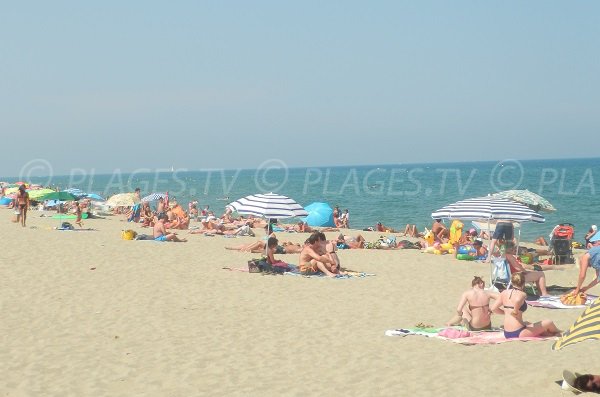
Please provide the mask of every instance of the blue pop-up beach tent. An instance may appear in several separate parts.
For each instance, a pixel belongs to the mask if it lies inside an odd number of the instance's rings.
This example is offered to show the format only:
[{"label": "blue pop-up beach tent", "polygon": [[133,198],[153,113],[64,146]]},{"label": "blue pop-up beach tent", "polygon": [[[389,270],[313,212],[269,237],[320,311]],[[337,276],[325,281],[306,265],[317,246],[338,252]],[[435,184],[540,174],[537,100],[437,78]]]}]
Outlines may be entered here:
[{"label": "blue pop-up beach tent", "polygon": [[305,209],[308,213],[308,216],[302,219],[310,226],[323,227],[331,227],[335,226],[333,218],[333,209],[327,203],[321,202],[314,202],[305,207]]}]

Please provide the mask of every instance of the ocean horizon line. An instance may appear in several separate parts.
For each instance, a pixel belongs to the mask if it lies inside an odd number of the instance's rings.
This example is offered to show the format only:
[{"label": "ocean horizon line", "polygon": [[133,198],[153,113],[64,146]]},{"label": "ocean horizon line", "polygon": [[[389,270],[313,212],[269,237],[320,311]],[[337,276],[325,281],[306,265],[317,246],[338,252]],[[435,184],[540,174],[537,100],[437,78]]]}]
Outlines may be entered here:
[{"label": "ocean horizon line", "polygon": [[[509,158],[493,160],[453,161],[410,162],[386,163],[360,164],[304,166],[270,167],[274,169],[281,169],[286,168],[291,170],[316,169],[330,168],[335,169],[357,167],[355,168],[384,167],[410,166],[413,167],[422,166],[451,165],[462,166],[472,164],[492,164],[506,162],[534,163],[539,162],[572,161],[600,160],[600,157],[577,157],[573,158],[545,158],[527,159]],[[155,167],[155,171],[143,172],[139,172],[135,170],[130,170],[124,171],[120,168],[116,168],[110,172],[105,172],[93,173],[93,175],[98,177],[114,175],[116,171],[126,175],[141,175],[172,174],[199,173],[215,171],[254,171],[262,169],[260,166],[255,168],[249,167],[239,167],[229,168],[217,167],[194,169],[190,169],[183,167],[171,169],[171,167]],[[28,175],[30,178],[65,177],[69,177],[73,174],[61,174]],[[20,176],[0,176],[0,179],[20,179]],[[149,167],[139,167],[138,170],[149,170]],[[90,170],[94,171],[94,167]],[[77,170],[82,170],[78,167]]]}]

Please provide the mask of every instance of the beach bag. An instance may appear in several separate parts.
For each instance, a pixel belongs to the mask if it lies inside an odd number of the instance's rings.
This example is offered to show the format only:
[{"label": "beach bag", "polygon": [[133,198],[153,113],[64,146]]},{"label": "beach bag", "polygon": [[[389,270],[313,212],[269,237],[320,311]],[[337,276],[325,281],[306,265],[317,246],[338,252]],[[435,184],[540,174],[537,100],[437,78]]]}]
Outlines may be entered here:
[{"label": "beach bag", "polygon": [[68,222],[63,222],[61,225],[60,229],[65,230],[73,230],[74,228],[72,224]]},{"label": "beach bag", "polygon": [[268,271],[269,266],[265,258],[259,258],[257,259],[253,259],[249,261],[248,262],[248,269],[249,273],[258,273],[266,271]]},{"label": "beach bag", "polygon": [[123,230],[121,234],[122,239],[127,240],[134,240],[138,233],[132,230]]}]

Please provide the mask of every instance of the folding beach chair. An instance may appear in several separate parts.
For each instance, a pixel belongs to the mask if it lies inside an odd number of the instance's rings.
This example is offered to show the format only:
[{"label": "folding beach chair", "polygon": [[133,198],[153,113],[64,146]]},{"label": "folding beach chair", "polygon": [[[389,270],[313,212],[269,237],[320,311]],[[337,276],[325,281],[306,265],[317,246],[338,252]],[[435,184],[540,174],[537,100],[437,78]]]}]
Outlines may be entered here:
[{"label": "folding beach chair", "polygon": [[[511,277],[512,275],[509,264],[505,257],[493,257],[490,262],[491,268],[490,285],[490,289],[495,291],[500,292],[511,287]],[[530,282],[526,282],[526,286],[532,289],[534,295],[538,294],[537,293],[535,283]]]},{"label": "folding beach chair", "polygon": [[490,278],[490,289],[500,292],[510,287],[511,281],[511,274],[510,267],[508,263],[504,257],[496,257],[492,256],[490,263],[491,268],[490,269],[491,273]]}]

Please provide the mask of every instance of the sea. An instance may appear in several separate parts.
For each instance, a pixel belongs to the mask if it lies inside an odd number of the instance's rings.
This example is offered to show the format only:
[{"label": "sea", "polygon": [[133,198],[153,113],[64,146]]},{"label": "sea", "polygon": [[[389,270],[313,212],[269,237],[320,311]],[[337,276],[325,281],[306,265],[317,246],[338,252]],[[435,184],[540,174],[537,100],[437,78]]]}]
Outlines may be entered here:
[{"label": "sea", "polygon": [[[219,214],[229,202],[251,194],[273,192],[288,196],[304,206],[314,202],[325,202],[349,211],[351,228],[362,229],[380,222],[389,227],[403,230],[406,224],[416,224],[419,231],[432,225],[431,212],[456,201],[512,189],[527,189],[545,198],[556,208],[556,212],[540,212],[546,218],[545,224],[523,223],[520,236],[528,242],[540,236],[548,237],[555,224],[570,223],[575,226],[575,239],[581,241],[591,225],[600,223],[600,158],[585,159],[525,160],[506,159],[501,161],[473,162],[396,164],[294,168],[277,159],[266,160],[258,169],[213,169],[191,170],[180,168],[152,170],[142,169],[129,173],[94,174],[78,169],[67,175],[29,176],[26,181],[60,189],[75,188],[106,197],[116,193],[129,192],[139,187],[144,195],[156,192],[169,192],[169,196],[186,206],[189,201],[198,201],[200,209],[206,205]],[[12,183],[22,179],[6,177],[1,179]],[[466,221],[465,227],[471,227],[470,222]]]}]

